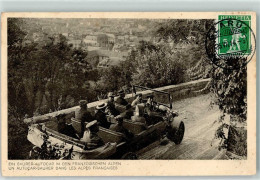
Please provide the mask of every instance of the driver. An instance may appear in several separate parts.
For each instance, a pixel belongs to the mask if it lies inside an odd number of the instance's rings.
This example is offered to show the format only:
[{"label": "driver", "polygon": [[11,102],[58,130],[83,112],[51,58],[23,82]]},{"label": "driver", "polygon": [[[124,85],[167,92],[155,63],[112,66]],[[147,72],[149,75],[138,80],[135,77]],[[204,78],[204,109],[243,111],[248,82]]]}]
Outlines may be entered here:
[{"label": "driver", "polygon": [[149,95],[148,97],[147,95],[147,100],[146,105],[150,110],[154,110],[156,107],[156,102],[154,102],[154,95]]},{"label": "driver", "polygon": [[148,117],[148,122],[152,124],[154,124],[162,120],[163,119],[161,115],[158,111],[157,104],[153,99],[154,99],[154,96],[153,95],[150,95],[146,97],[148,98],[146,103],[145,106],[145,111],[147,114],[149,118]]}]

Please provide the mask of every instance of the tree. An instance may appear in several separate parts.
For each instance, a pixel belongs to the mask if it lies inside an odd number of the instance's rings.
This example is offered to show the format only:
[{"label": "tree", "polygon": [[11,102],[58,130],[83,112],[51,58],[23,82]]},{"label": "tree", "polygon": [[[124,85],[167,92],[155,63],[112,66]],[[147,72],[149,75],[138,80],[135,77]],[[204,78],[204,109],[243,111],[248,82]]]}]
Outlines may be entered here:
[{"label": "tree", "polygon": [[211,90],[214,94],[216,98],[214,102],[218,105],[220,110],[225,114],[229,114],[236,118],[232,119],[236,121],[242,122],[246,120],[247,112],[247,80],[246,76],[247,72],[245,66],[241,68],[233,70],[224,69],[216,66],[214,66],[211,72],[212,81],[211,82]]},{"label": "tree", "polygon": [[[20,28],[23,23],[23,21],[19,19],[15,18],[8,18],[7,25],[8,36],[7,38],[8,40],[7,45],[8,55],[7,59],[8,63],[8,158],[19,157],[17,150],[21,151],[24,147],[22,145],[26,144],[26,138],[25,136],[27,132],[27,128],[22,121],[23,116],[28,112],[30,108],[29,109],[27,98],[25,92],[25,88],[23,80],[23,73],[24,57],[35,47],[31,46],[23,47],[23,40],[27,34],[27,33]],[[21,148],[16,148],[19,146]]]},{"label": "tree", "polygon": [[185,42],[184,43],[188,44],[192,43],[193,44],[204,45],[205,36],[207,32],[207,31],[212,24],[214,20],[203,20],[205,19],[199,20],[191,20],[178,19],[174,20],[169,20],[165,22],[159,23],[154,33],[154,36],[159,38],[159,40],[162,40],[166,42],[171,41],[172,41],[176,44]]},{"label": "tree", "polygon": [[180,83],[185,81],[185,67],[184,67],[181,59],[175,56],[172,52],[170,47],[164,44],[164,45],[160,44],[156,45],[150,42],[146,42],[142,41],[137,49],[136,55],[133,63],[136,69],[132,76],[134,83],[150,87],[159,87],[167,85],[175,84]]},{"label": "tree", "polygon": [[131,79],[127,74],[127,67],[122,64],[124,63],[122,63],[118,65],[120,66],[112,66],[107,68],[101,69],[99,73],[103,75],[101,76],[100,80],[97,83],[97,85],[96,90],[99,95],[106,95],[109,91],[115,92],[122,88],[126,90],[132,85],[130,85]]},{"label": "tree", "polygon": [[[80,100],[81,98],[86,99],[88,95],[89,84],[88,81],[92,78],[89,78],[90,74],[89,71],[91,71],[90,67],[87,61],[86,60],[87,52],[86,52],[81,49],[73,49],[70,53],[68,60],[67,60],[65,65],[62,70],[62,72],[63,72],[59,78],[60,81],[62,85],[61,87],[62,89],[62,99],[66,100],[67,96],[71,96],[76,101]],[[66,104],[65,100],[63,103]]]},{"label": "tree", "polygon": [[213,20],[205,20],[169,20],[160,24],[154,34],[159,38],[159,41],[169,42],[173,42],[173,49],[176,48],[175,52],[174,50],[175,55],[180,57],[187,68],[187,73],[191,80],[196,80],[204,77],[208,77],[208,72],[210,71],[211,67],[210,61],[207,55],[205,48],[205,39],[207,32],[211,25],[213,25]]},{"label": "tree", "polygon": [[[67,105],[66,99],[69,96],[77,100],[86,95],[88,84],[85,80],[89,67],[87,62],[85,59],[87,53],[80,49],[74,49],[67,43],[67,39],[63,36],[59,35],[58,40],[51,36],[45,33],[40,34],[44,40],[35,42],[32,38],[31,43],[25,44],[25,38],[31,36],[27,32],[20,30],[24,23],[22,20],[11,18],[8,23],[8,86],[9,110],[11,114],[22,117],[26,114],[32,117],[34,113],[45,113],[59,109],[62,103],[64,109]],[[34,28],[38,29],[37,24]]]},{"label": "tree", "polygon": [[[32,46],[28,47],[24,47],[22,43],[25,36],[26,36],[26,32],[20,29],[20,25],[24,22],[22,20],[15,18],[8,18],[8,43],[8,84],[8,114],[10,114],[16,118],[19,119],[28,111],[29,107],[27,106],[27,102],[25,96],[25,88],[22,79],[22,72],[23,74],[22,67],[25,61],[23,61],[25,54],[33,48]],[[20,101],[24,99],[26,101]]]}]

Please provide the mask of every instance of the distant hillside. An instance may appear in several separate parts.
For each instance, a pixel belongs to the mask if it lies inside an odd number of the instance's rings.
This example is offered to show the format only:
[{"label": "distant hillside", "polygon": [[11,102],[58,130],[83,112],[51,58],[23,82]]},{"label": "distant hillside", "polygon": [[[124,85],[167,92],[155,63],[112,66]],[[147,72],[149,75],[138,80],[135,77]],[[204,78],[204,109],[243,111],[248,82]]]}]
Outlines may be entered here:
[{"label": "distant hillside", "polygon": [[98,31],[108,33],[112,33],[118,35],[131,34],[129,33],[135,34],[144,33],[148,34],[151,33],[151,29],[153,29],[161,20],[136,19],[59,19],[51,18],[53,19],[47,18],[42,19],[30,18],[24,18],[23,29],[29,32],[42,32],[50,34],[72,33],[80,35],[83,35]]}]

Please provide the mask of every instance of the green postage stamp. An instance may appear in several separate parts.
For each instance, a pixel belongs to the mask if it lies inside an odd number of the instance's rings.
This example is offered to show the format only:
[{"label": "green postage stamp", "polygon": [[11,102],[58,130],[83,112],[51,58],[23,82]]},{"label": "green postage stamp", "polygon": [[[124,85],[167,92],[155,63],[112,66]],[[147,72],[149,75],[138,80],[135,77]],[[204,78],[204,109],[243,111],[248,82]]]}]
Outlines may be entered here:
[{"label": "green postage stamp", "polygon": [[251,34],[250,30],[251,26],[251,16],[249,15],[219,15],[218,18],[219,23],[218,24],[218,30],[219,34],[218,41],[218,55],[231,54],[241,55],[242,54],[247,54],[247,55],[251,53],[251,41],[250,43],[251,38]]},{"label": "green postage stamp", "polygon": [[225,69],[239,69],[247,65],[247,64],[252,58],[255,52],[256,38],[251,26],[252,26],[252,15],[218,15],[214,25],[210,29],[207,34],[206,40],[205,41],[206,49],[208,56],[214,64]]}]

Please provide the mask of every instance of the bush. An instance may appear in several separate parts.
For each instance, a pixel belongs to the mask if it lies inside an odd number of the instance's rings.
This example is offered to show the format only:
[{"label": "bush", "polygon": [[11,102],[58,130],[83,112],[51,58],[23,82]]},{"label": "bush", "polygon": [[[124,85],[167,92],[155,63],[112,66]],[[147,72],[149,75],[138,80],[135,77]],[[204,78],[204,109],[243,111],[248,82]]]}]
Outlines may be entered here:
[{"label": "bush", "polygon": [[136,69],[133,73],[132,77],[133,79],[133,83],[150,87],[158,87],[175,84],[181,83],[185,81],[186,77],[185,71],[186,69],[182,59],[181,59],[172,52],[170,47],[163,45],[155,45],[151,43],[147,42],[141,42],[140,46],[138,50],[137,55],[134,62]]}]

